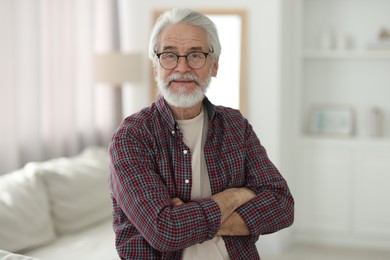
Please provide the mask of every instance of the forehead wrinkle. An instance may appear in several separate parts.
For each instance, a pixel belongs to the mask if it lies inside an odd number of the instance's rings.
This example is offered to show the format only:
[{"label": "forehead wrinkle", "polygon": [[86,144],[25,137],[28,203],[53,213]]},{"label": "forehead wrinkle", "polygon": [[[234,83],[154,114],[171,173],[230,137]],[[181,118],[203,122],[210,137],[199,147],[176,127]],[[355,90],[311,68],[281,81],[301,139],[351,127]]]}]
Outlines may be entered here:
[{"label": "forehead wrinkle", "polygon": [[179,49],[186,52],[196,50],[200,50],[198,51],[204,50],[205,47],[208,46],[206,34],[203,29],[195,26],[183,24],[173,25],[169,26],[163,30],[160,40],[160,47],[165,51],[172,50],[178,51]]}]

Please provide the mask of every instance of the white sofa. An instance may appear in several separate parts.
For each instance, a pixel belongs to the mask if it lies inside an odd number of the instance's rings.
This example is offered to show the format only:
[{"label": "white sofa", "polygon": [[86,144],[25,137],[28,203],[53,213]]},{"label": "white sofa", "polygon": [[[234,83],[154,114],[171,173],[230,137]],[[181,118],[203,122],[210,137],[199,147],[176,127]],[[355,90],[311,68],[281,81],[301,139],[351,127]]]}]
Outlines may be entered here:
[{"label": "white sofa", "polygon": [[119,259],[115,249],[111,215],[112,209],[108,186],[108,176],[109,166],[106,148],[100,147],[89,147],[77,156],[66,158],[59,158],[39,163],[28,163],[22,169],[0,176],[0,259],[39,259],[43,260],[82,259]]}]

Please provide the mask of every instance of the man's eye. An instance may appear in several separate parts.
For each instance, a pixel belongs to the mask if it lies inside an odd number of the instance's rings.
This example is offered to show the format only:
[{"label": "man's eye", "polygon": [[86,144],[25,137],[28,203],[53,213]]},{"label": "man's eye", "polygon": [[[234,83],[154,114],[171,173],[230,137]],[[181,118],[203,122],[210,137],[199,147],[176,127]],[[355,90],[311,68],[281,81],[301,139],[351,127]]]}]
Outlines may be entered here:
[{"label": "man's eye", "polygon": [[163,57],[165,59],[176,59],[177,56],[175,54],[171,53],[165,53]]},{"label": "man's eye", "polygon": [[189,56],[189,58],[194,59],[201,59],[203,54],[198,52],[194,53],[191,53]]}]

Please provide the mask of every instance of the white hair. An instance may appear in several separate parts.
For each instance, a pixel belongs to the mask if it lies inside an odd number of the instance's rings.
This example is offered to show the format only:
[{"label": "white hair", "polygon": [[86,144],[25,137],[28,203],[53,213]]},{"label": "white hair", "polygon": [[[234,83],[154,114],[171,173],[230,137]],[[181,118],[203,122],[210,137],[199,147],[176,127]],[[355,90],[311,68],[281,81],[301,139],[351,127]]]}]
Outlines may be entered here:
[{"label": "white hair", "polygon": [[221,47],[216,26],[208,17],[203,14],[187,8],[177,8],[170,11],[163,13],[158,19],[152,31],[149,44],[149,57],[154,63],[158,60],[156,55],[161,33],[166,27],[173,24],[177,24],[182,23],[199,27],[205,30],[207,34],[208,44],[214,58],[218,59],[221,53]]}]

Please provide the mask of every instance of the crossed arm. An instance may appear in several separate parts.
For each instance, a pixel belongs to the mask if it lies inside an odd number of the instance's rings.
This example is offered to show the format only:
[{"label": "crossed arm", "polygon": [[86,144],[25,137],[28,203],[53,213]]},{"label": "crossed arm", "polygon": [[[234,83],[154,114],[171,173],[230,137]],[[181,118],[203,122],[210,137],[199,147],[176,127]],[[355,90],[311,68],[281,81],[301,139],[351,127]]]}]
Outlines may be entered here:
[{"label": "crossed arm", "polygon": [[[216,235],[219,236],[240,236],[249,235],[250,233],[249,229],[239,215],[235,210],[239,207],[243,205],[252,199],[256,196],[254,192],[247,188],[230,188],[214,195],[211,197],[218,205],[221,211],[221,227]],[[178,198],[173,198],[171,201],[174,206],[179,206],[185,203]]]}]

